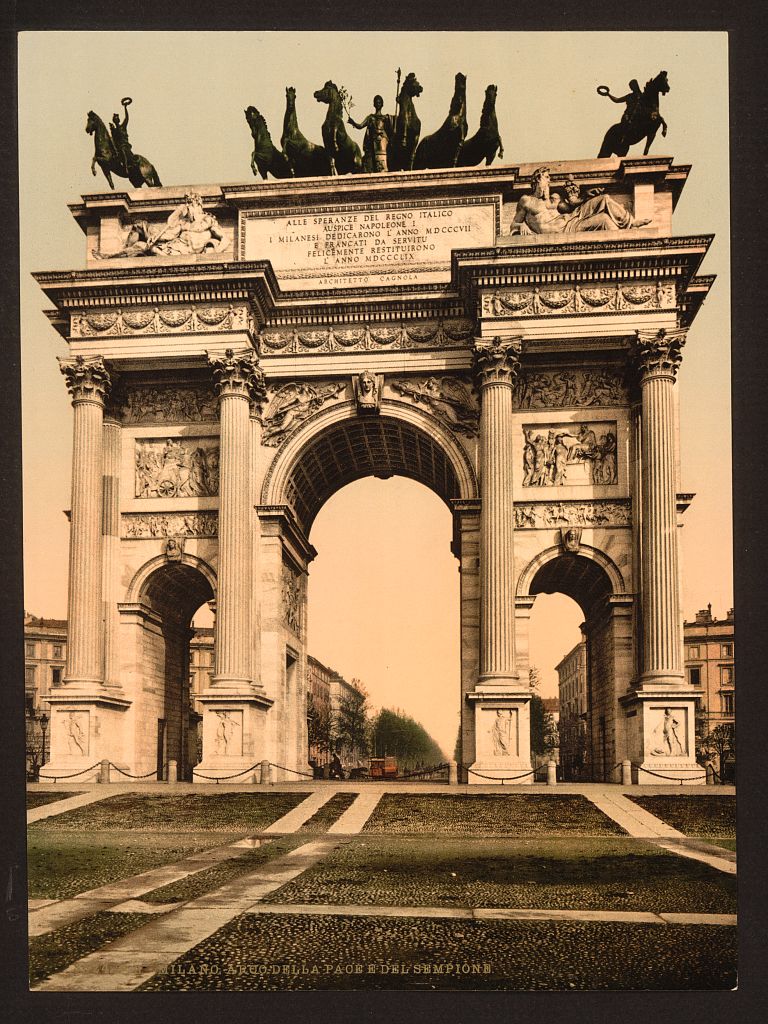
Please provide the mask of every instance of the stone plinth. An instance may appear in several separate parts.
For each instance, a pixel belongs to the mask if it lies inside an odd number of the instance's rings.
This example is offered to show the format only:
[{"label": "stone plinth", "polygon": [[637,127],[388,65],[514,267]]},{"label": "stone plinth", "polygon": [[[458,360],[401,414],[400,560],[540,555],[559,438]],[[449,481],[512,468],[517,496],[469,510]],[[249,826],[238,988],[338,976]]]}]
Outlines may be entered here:
[{"label": "stone plinth", "polygon": [[696,692],[688,689],[682,692],[679,688],[659,687],[644,687],[642,691],[636,690],[620,701],[625,710],[628,749],[631,753],[633,782],[642,785],[675,785],[679,780],[687,784],[702,785],[706,782],[705,769],[695,761],[695,720]]},{"label": "stone plinth", "polygon": [[216,779],[224,779],[233,784],[251,784],[259,762],[263,760],[266,747],[265,742],[266,717],[274,702],[263,695],[249,695],[212,688],[195,699],[202,716],[203,759],[193,770],[193,782],[208,783]]},{"label": "stone plinth", "polygon": [[530,743],[530,690],[504,690],[488,688],[478,689],[466,695],[474,716],[475,759],[468,769],[468,784],[531,784],[534,780],[531,770]]}]

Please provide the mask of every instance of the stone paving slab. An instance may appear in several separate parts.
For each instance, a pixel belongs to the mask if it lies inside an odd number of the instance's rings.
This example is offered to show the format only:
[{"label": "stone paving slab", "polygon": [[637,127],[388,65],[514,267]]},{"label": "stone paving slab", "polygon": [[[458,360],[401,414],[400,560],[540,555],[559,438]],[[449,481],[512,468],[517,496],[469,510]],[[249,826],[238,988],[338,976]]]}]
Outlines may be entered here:
[{"label": "stone paving slab", "polygon": [[303,825],[326,803],[335,795],[333,790],[317,790],[309,795],[303,802],[263,830],[263,834],[283,834],[296,832]]},{"label": "stone paving slab", "polygon": [[375,791],[363,790],[353,803],[328,830],[328,834],[350,835],[359,833],[375,809],[380,800],[384,790]]},{"label": "stone paving slab", "polygon": [[56,816],[92,803],[98,802],[114,795],[106,786],[94,791],[81,793],[75,796],[40,806],[27,812],[26,820],[28,825],[48,818]]},{"label": "stone paving slab", "polygon": [[138,899],[130,899],[123,903],[109,906],[106,912],[113,913],[139,913],[153,915],[165,914],[178,909],[179,903],[175,901],[170,903],[162,904],[149,902]]},{"label": "stone paving slab", "polygon": [[660,820],[619,793],[610,791],[594,792],[585,791],[584,796],[592,802],[597,808],[623,828],[631,837],[644,839],[657,838],[684,838],[683,834]]},{"label": "stone paving slab", "polygon": [[694,841],[686,840],[680,842],[655,840],[653,844],[674,854],[702,862],[725,873],[735,875],[737,871],[735,853],[731,859],[732,851],[723,851],[716,852],[711,848],[702,850],[697,842],[694,846]]},{"label": "stone paving slab", "polygon": [[86,991],[124,992],[133,991],[154,975],[163,970],[170,961],[166,953],[148,953],[133,950],[116,952],[99,952],[92,954],[58,974],[30,988],[33,991],[81,992]]},{"label": "stone paving slab", "polygon": [[110,909],[114,904],[115,900],[103,899],[92,899],[85,898],[76,900],[62,900],[31,914],[29,918],[28,933],[30,938],[37,937],[75,922],[85,917]]}]

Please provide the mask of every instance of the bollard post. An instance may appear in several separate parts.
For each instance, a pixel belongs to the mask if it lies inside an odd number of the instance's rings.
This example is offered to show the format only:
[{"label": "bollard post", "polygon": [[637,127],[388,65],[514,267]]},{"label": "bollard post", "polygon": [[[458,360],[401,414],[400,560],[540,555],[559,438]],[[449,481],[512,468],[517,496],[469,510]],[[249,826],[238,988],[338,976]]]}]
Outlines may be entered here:
[{"label": "bollard post", "polygon": [[713,764],[709,763],[706,766],[706,785],[715,785],[715,776]]},{"label": "bollard post", "polygon": [[550,760],[547,765],[547,786],[554,786],[557,784],[556,769],[556,761]]},{"label": "bollard post", "polygon": [[261,763],[260,781],[262,785],[272,785],[271,763],[267,760],[263,760]]},{"label": "bollard post", "polygon": [[110,763],[108,759],[103,759],[100,763],[100,768],[98,780],[99,783],[108,784],[110,781]]},{"label": "bollard post", "polygon": [[449,785],[458,785],[458,773],[457,762],[453,760],[448,762],[448,781]]},{"label": "bollard post", "polygon": [[632,779],[631,760],[623,760],[621,764],[621,782],[622,786],[632,786]]},{"label": "bollard post", "polygon": [[175,760],[169,759],[168,764],[168,771],[167,782],[170,784],[174,784],[178,782],[178,762]]}]

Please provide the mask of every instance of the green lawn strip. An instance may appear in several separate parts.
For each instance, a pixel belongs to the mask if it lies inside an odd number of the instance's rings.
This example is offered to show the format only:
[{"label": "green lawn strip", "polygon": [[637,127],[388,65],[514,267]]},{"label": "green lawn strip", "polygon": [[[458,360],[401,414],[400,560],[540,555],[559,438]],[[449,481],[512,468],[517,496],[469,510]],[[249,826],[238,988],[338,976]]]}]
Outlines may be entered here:
[{"label": "green lawn strip", "polygon": [[381,832],[397,835],[436,833],[473,836],[480,835],[549,835],[563,833],[589,835],[625,835],[624,831],[583,796],[566,794],[540,795],[510,794],[498,795],[453,795],[385,794],[363,828],[363,832]]},{"label": "green lawn strip", "polygon": [[192,854],[221,844],[222,836],[209,833],[149,833],[137,831],[81,833],[34,830],[29,828],[27,845],[29,897],[34,898],[65,899],[99,886],[132,876],[161,865],[172,864]]},{"label": "green lawn strip", "polygon": [[736,879],[703,863],[678,856],[638,840],[573,838],[530,840],[470,840],[419,838],[362,836],[339,848],[320,863],[266,897],[264,902],[342,905],[498,907],[720,913],[736,913]]},{"label": "green lawn strip", "polygon": [[264,840],[264,845],[245,854],[222,862],[210,868],[137,897],[146,902],[159,904],[188,901],[208,893],[243,875],[253,872],[260,866],[291,851],[302,844],[302,840],[286,837],[269,840]]},{"label": "green lawn strip", "polygon": [[28,791],[26,794],[26,804],[27,810],[29,810],[51,803],[78,795],[82,791],[73,792],[69,791],[55,792],[40,791],[32,792]]},{"label": "green lawn strip", "polygon": [[736,944],[734,927],[642,925],[582,922],[498,922],[405,918],[376,918],[244,915],[233,920],[141,986],[142,991],[220,991],[365,989],[586,990],[646,990],[731,989],[735,983]]},{"label": "green lawn strip", "polygon": [[306,822],[296,831],[300,833],[310,833],[325,832],[330,826],[336,822],[343,812],[347,810],[357,798],[358,793],[351,793],[341,792],[336,794],[325,804]]},{"label": "green lawn strip", "polygon": [[247,834],[260,831],[277,820],[304,800],[309,793],[288,792],[250,793],[159,795],[128,793],[115,796],[31,825],[29,830],[86,831],[145,829],[160,832],[225,832]]},{"label": "green lawn strip", "polygon": [[734,838],[736,833],[736,802],[734,796],[682,795],[665,795],[630,795],[629,799],[687,836],[694,837],[713,837]]},{"label": "green lawn strip", "polygon": [[57,973],[108,943],[134,930],[147,922],[147,915],[138,913],[118,913],[100,912],[81,919],[74,923],[47,934],[29,939],[29,954],[30,984],[35,984]]},{"label": "green lawn strip", "polygon": [[736,852],[737,847],[737,839],[733,839],[718,837],[702,837],[707,839],[715,846]]}]

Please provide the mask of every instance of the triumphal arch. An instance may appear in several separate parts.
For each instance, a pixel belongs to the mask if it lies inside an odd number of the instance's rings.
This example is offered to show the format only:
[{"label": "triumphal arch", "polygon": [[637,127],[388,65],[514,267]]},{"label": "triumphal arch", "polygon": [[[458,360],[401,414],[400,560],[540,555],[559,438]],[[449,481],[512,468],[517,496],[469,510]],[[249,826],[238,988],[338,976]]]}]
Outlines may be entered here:
[{"label": "triumphal arch", "polygon": [[[462,781],[530,781],[528,623],[537,594],[560,591],[582,608],[588,655],[588,751],[593,778],[602,779],[627,758],[638,782],[655,782],[651,770],[671,778],[700,779],[694,752],[695,692],[683,676],[678,531],[687,496],[679,494],[676,382],[688,330],[712,281],[696,274],[711,238],[674,236],[672,220],[689,169],[666,158],[606,159],[550,164],[396,172],[87,195],[70,209],[85,235],[85,268],[36,275],[54,307],[48,317],[70,346],[61,366],[74,406],[68,661],[64,680],[51,694],[51,774],[66,774],[106,760],[135,775],[173,761],[191,779],[195,730],[202,730],[202,758],[194,779],[231,778],[264,759],[280,766],[277,779],[307,769],[306,686],[306,583],[313,555],[311,525],[324,502],[340,487],[363,476],[408,476],[430,487],[453,511],[453,549],[460,571],[461,691],[441,698],[462,703]],[[210,686],[190,703],[188,653],[191,617],[204,602],[216,602],[215,664]]]}]

